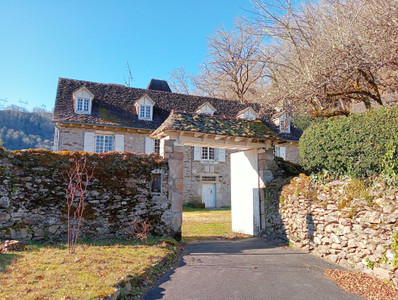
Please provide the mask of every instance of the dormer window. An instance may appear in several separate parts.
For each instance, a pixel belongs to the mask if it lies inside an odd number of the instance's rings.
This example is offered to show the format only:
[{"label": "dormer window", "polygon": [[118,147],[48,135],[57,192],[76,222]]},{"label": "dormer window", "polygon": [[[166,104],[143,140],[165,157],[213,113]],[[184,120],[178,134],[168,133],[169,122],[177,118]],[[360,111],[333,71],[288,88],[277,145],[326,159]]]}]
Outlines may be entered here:
[{"label": "dormer window", "polygon": [[216,110],[209,102],[207,102],[203,104],[196,110],[196,113],[208,115],[213,115]]},{"label": "dormer window", "polygon": [[80,98],[78,98],[77,101],[77,112],[81,113],[85,113],[88,114],[89,112],[90,99]]},{"label": "dormer window", "polygon": [[94,96],[86,87],[82,87],[73,93],[74,105],[74,107],[75,113],[82,114],[91,114],[92,102]]},{"label": "dormer window", "polygon": [[153,107],[155,103],[149,96],[145,95],[137,101],[135,105],[136,105],[138,113],[138,118],[141,120],[147,120],[152,121],[153,117]]},{"label": "dormer window", "polygon": [[143,120],[150,120],[152,119],[151,115],[151,110],[152,106],[146,105],[140,105],[139,108],[139,118]]},{"label": "dormer window", "polygon": [[257,117],[257,113],[253,108],[249,107],[238,112],[237,117],[243,119],[251,120],[255,120]]},{"label": "dormer window", "polygon": [[281,134],[282,133],[290,133],[290,118],[287,113],[283,113],[280,117],[279,120],[279,124]]}]

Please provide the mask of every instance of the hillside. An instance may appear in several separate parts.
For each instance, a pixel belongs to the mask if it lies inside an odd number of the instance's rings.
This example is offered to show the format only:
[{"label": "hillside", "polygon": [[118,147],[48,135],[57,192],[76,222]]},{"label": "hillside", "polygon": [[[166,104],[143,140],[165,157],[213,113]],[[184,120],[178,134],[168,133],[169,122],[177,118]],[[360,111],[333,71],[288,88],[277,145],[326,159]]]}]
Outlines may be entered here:
[{"label": "hillside", "polygon": [[0,110],[0,138],[3,142],[3,147],[9,150],[34,149],[43,149],[52,150],[53,146],[54,126],[53,122],[51,121],[52,117],[52,113],[46,112],[42,110],[38,110],[31,112],[22,111],[15,108]]}]

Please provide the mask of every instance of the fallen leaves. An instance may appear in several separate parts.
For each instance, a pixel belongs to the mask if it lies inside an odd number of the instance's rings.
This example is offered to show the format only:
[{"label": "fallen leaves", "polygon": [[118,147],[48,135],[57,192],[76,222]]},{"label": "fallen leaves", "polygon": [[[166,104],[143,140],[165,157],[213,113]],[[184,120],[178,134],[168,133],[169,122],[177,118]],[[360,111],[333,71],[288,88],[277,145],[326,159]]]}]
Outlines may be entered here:
[{"label": "fallen leaves", "polygon": [[333,269],[326,269],[324,272],[325,277],[331,279],[337,283],[339,287],[351,293],[360,295],[369,300],[377,300],[381,299],[386,300],[393,300],[398,299],[398,289],[390,283],[387,283],[379,279],[374,278],[362,273],[356,272]]}]

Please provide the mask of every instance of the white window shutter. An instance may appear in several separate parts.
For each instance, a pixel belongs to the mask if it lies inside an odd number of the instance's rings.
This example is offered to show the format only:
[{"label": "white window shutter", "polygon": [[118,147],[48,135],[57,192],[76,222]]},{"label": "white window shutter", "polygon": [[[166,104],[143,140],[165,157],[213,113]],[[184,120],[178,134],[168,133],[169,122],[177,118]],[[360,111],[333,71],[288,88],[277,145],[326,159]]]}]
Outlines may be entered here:
[{"label": "white window shutter", "polygon": [[95,152],[94,147],[95,133],[93,132],[85,132],[84,135],[84,151],[89,152]]},{"label": "white window shutter", "polygon": [[194,147],[194,160],[201,160],[202,148],[203,147],[195,146]]},{"label": "white window shutter", "polygon": [[275,146],[275,156],[280,157],[280,149],[279,151],[280,147],[279,146]]},{"label": "white window shutter", "polygon": [[115,146],[114,150],[118,152],[123,152],[124,150],[124,135],[119,134],[115,134]]},{"label": "white window shutter", "polygon": [[149,154],[154,153],[154,140],[148,137],[146,137],[145,140],[145,154]]},{"label": "white window shutter", "polygon": [[279,148],[280,152],[280,157],[284,159],[285,161],[286,159],[286,147],[281,147]]},{"label": "white window shutter", "polygon": [[225,162],[225,149],[223,148],[219,148],[218,151],[218,161],[223,162]]}]

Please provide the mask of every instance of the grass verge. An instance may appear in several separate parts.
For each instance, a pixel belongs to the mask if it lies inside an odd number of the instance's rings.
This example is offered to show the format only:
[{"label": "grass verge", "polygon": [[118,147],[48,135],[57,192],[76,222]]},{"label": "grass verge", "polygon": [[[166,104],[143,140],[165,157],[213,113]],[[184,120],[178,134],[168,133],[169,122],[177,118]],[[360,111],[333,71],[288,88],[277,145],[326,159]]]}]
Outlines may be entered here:
[{"label": "grass verge", "polygon": [[75,254],[69,255],[67,249],[64,244],[53,245],[43,244],[33,244],[27,246],[28,250],[24,252],[19,252],[0,254],[0,299],[89,299],[102,298],[114,294],[118,283],[129,274],[132,281],[131,294],[137,297],[144,292],[145,288],[156,280],[177,258],[175,245],[156,239],[150,239],[147,244],[120,240],[104,240],[96,242],[79,243]]}]

